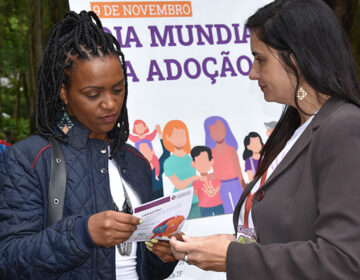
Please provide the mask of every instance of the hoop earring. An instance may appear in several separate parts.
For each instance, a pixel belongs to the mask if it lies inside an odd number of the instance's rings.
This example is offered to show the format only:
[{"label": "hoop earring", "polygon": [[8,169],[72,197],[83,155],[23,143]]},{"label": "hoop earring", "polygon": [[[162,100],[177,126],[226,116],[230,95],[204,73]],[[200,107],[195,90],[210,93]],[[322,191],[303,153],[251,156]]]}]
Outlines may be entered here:
[{"label": "hoop earring", "polygon": [[301,101],[306,97],[308,93],[301,87],[300,87],[297,92],[296,95],[297,99]]},{"label": "hoop earring", "polygon": [[62,132],[66,135],[71,129],[74,125],[71,120],[65,109],[64,108],[64,112],[63,116],[60,121],[57,125]]}]

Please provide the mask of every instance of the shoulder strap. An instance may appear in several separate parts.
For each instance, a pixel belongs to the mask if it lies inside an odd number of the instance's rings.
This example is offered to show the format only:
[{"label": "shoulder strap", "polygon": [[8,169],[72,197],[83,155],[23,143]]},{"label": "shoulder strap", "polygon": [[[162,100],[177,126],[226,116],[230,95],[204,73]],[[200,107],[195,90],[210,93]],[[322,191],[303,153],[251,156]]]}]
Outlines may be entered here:
[{"label": "shoulder strap", "polygon": [[51,172],[48,193],[48,199],[46,221],[47,227],[52,225],[62,218],[63,214],[64,201],[66,186],[66,167],[65,160],[62,148],[60,143],[53,137],[49,137],[49,141],[51,145]]}]

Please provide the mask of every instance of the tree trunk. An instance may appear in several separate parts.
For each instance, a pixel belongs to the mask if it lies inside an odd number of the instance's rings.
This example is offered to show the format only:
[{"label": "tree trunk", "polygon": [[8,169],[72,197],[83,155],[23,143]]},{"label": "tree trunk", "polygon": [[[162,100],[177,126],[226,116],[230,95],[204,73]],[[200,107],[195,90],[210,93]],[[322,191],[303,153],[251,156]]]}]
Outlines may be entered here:
[{"label": "tree trunk", "polygon": [[339,22],[343,27],[345,31],[348,35],[352,48],[353,55],[356,63],[358,74],[360,78],[360,0],[324,0],[333,10]]},{"label": "tree trunk", "polygon": [[333,10],[339,22],[343,27],[347,34],[349,34],[354,22],[357,11],[358,3],[359,5],[359,0],[324,0]]},{"label": "tree trunk", "polygon": [[[2,84],[0,80],[0,129],[2,129],[2,111],[3,113],[2,106],[2,94],[1,90]],[[0,72],[1,74],[1,70],[0,68]]]},{"label": "tree trunk", "polygon": [[357,5],[353,7],[353,10],[356,11],[354,20],[353,25],[350,31],[350,36],[352,44],[352,49],[353,53],[356,63],[359,80],[360,80],[360,1],[357,1]]},{"label": "tree trunk", "polygon": [[28,47],[29,55],[29,64],[30,98],[30,109],[31,107],[30,116],[33,112],[36,99],[36,89],[37,91],[36,82],[36,73],[41,61],[43,44],[42,37],[43,32],[42,23],[42,9],[41,0],[29,0],[29,17],[28,15],[29,22],[29,43]]},{"label": "tree trunk", "polygon": [[69,12],[69,1],[65,0],[58,1],[54,0],[48,0],[49,7],[50,11],[50,26],[54,25],[57,22],[64,17],[65,14],[68,10]]},{"label": "tree trunk", "polygon": [[27,111],[27,115],[28,119],[31,119],[31,106],[28,91],[27,80],[23,69],[21,69],[20,76],[20,80],[22,81],[23,87],[24,96],[26,104]]},{"label": "tree trunk", "polygon": [[30,115],[32,115],[34,107],[34,102],[36,94],[36,71],[34,65],[34,58],[33,51],[32,47],[33,41],[29,33],[28,48],[28,64],[29,84],[29,102],[30,112],[29,110]]},{"label": "tree trunk", "polygon": [[16,75],[16,96],[13,113],[13,116],[15,120],[15,127],[18,128],[19,113],[21,93],[20,87],[21,89],[21,80],[20,73]]}]

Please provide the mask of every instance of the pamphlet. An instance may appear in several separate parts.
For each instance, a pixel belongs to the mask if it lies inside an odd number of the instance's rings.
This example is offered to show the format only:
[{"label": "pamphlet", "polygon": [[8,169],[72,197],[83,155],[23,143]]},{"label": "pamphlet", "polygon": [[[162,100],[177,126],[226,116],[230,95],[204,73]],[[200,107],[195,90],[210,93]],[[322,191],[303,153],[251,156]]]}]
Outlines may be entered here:
[{"label": "pamphlet", "polygon": [[132,241],[136,242],[149,241],[154,238],[164,240],[168,240],[167,236],[179,233],[189,214],[192,205],[193,191],[193,187],[191,187],[174,193],[169,196],[160,198],[144,204],[134,209],[133,215],[142,219],[143,223],[139,225],[137,229],[127,241]]}]

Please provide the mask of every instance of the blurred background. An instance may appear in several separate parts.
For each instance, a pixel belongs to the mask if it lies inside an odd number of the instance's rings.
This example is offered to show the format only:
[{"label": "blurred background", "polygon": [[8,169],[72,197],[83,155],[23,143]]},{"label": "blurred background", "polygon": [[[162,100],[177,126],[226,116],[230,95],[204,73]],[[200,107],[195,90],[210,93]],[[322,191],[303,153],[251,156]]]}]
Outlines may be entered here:
[{"label": "blurred background", "polygon": [[[69,5],[67,0],[0,0],[0,139],[10,143],[14,143],[28,136],[32,132],[31,122],[31,118],[36,97],[36,71],[41,59],[42,53],[47,41],[47,37],[51,26],[63,17],[64,13],[69,10]],[[360,0],[323,0],[333,9],[339,21],[348,35],[352,46],[353,54],[357,63],[357,68],[360,78]]]}]

